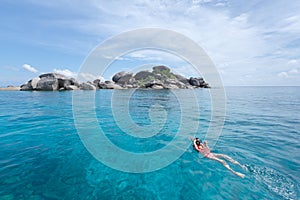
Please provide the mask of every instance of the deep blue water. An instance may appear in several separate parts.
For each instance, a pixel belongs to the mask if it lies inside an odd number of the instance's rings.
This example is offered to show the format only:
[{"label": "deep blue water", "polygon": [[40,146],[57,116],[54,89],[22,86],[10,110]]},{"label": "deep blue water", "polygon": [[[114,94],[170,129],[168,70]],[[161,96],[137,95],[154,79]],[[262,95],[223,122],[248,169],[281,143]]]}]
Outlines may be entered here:
[{"label": "deep blue water", "polygon": [[[226,120],[222,133],[212,151],[227,154],[246,166],[246,171],[231,164],[234,170],[244,173],[246,177],[242,179],[226,170],[222,165],[214,161],[201,157],[189,146],[182,156],[166,167],[152,172],[144,173],[129,173],[116,170],[101,163],[90,154],[81,141],[74,123],[74,118],[72,110],[72,98],[73,92],[24,92],[0,91],[0,199],[50,199],[201,199],[300,199],[300,193],[300,87],[226,87]],[[120,116],[122,122],[131,121],[141,126],[147,126],[148,132],[157,131],[157,134],[148,138],[139,138],[129,135],[117,125],[111,107],[112,90],[100,90],[95,93],[95,111],[99,124],[103,131],[113,144],[129,152],[142,153],[151,152],[162,148],[173,140],[180,126],[180,103],[171,91],[157,91],[143,90],[135,91],[131,97],[129,104],[129,112],[131,119]],[[182,108],[189,112],[188,121],[200,122],[196,136],[203,138],[210,122],[211,108],[209,90],[198,89],[195,93],[199,101],[200,115],[195,115],[193,106]],[[152,122],[149,116],[149,109],[154,105],[159,105],[158,109],[161,114],[166,113],[166,120],[161,130],[151,127]],[[88,91],[75,91],[76,95],[82,96],[82,104],[92,92]],[[92,116],[84,114],[83,110],[82,115],[88,126]],[[113,156],[115,152],[107,152],[107,155]],[[125,101],[120,97],[119,102]]]}]

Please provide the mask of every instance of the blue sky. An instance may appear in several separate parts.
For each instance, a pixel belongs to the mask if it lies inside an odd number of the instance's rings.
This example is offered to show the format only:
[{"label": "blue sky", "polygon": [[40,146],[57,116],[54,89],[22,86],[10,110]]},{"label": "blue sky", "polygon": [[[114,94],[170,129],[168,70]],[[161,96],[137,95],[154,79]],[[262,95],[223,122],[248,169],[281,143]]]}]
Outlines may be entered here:
[{"label": "blue sky", "polygon": [[[28,0],[19,1],[1,0],[0,5],[0,86],[5,86],[9,84],[21,84],[43,72],[60,72],[71,76],[75,76],[87,55],[100,43],[108,38],[126,31],[139,28],[155,27],[173,30],[185,35],[198,43],[207,53],[215,64],[225,85],[300,85],[300,1],[258,0],[247,1],[231,0],[213,0],[159,1],[154,0],[112,1],[76,1],[68,1],[56,0],[50,1]],[[139,65],[150,63],[171,65],[178,72],[187,76],[192,75],[191,67],[163,53],[147,51],[139,51],[127,56],[131,59],[125,59],[116,64],[108,73],[103,75],[107,80],[115,72],[128,69],[129,65],[126,60]]]}]

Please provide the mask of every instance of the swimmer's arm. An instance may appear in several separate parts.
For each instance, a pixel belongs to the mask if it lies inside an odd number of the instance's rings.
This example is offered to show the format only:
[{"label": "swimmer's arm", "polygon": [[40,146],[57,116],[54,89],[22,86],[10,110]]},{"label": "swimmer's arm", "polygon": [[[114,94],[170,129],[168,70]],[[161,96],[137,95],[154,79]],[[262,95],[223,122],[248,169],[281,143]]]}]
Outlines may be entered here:
[{"label": "swimmer's arm", "polygon": [[209,147],[206,141],[204,141],[203,145],[204,143],[204,147],[209,148]]}]

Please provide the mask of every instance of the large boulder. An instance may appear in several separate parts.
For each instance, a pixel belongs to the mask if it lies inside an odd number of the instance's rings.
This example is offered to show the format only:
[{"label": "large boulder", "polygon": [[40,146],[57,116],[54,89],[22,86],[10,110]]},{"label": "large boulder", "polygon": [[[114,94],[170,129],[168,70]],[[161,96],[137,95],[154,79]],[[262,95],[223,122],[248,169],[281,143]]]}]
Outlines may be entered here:
[{"label": "large boulder", "polygon": [[192,87],[188,84],[186,84],[184,83],[179,81],[179,82],[176,83],[176,86],[178,86],[178,88],[183,89],[191,88]]},{"label": "large boulder", "polygon": [[189,82],[189,84],[193,86],[200,87],[203,82],[204,84],[204,82],[203,78],[198,78],[190,77]]},{"label": "large boulder", "polygon": [[45,73],[47,74],[43,74],[38,77],[41,79],[41,80],[46,78],[49,79],[57,79],[58,83],[58,89],[62,89],[67,87],[71,85],[75,85],[75,86],[79,87],[79,84],[77,80],[73,78],[68,78],[67,76],[57,73]]},{"label": "large boulder", "polygon": [[164,89],[165,88],[164,84],[160,81],[158,80],[154,80],[156,81],[151,81],[146,83],[143,87],[147,88],[158,89]]},{"label": "large boulder", "polygon": [[153,72],[156,73],[170,73],[171,70],[169,70],[171,69],[166,66],[160,65],[162,66],[157,66],[153,67]]},{"label": "large boulder", "polygon": [[85,90],[96,90],[96,88],[93,84],[89,83],[84,83],[80,84],[80,89]]},{"label": "large boulder", "polygon": [[35,77],[37,78],[33,78],[31,81],[31,85],[33,89],[36,89],[37,85],[37,84],[40,80],[40,77]]},{"label": "large boulder", "polygon": [[161,66],[157,66],[153,67],[153,72],[151,73],[155,74],[155,78],[162,81],[165,81],[169,79],[176,79],[175,75],[172,72],[171,74],[171,70],[167,67],[162,65]]},{"label": "large boulder", "polygon": [[156,84],[152,86],[151,89],[165,89],[164,86],[160,85],[156,85]]},{"label": "large boulder", "polygon": [[141,71],[137,73],[136,73],[134,77],[134,79],[138,81],[140,80],[151,79],[153,77],[154,79],[154,74],[152,72],[146,71]]},{"label": "large boulder", "polygon": [[69,85],[63,88],[66,90],[79,90],[79,87],[78,87],[74,85]]},{"label": "large boulder", "polygon": [[119,85],[111,83],[112,84],[108,84],[106,85],[107,89],[122,89],[124,88]]},{"label": "large boulder", "polygon": [[93,85],[96,86],[97,89],[101,89],[99,87],[99,85],[101,81],[100,79],[97,79],[93,81]]},{"label": "large boulder", "polygon": [[172,84],[165,85],[165,88],[168,89],[178,89],[180,88],[176,85]]},{"label": "large boulder", "polygon": [[182,82],[176,79],[168,79],[164,81],[165,87],[169,89],[177,89],[182,88],[180,89],[185,89],[187,88],[186,84],[185,84]]},{"label": "large boulder", "polygon": [[31,80],[27,82],[27,83],[20,86],[20,90],[23,91],[29,91],[33,90],[31,83]]},{"label": "large boulder", "polygon": [[209,85],[205,82],[203,78],[196,78],[192,77],[188,80],[189,82],[189,84],[195,87],[208,88],[209,88]]},{"label": "large boulder", "polygon": [[120,78],[126,76],[126,75],[130,75],[130,73],[132,77],[132,73],[127,72],[123,71],[122,71],[120,72],[119,72],[112,77],[112,79],[114,82],[118,82]]},{"label": "large boulder", "polygon": [[122,85],[126,84],[129,84],[133,82],[134,81],[133,74],[132,73],[128,73],[128,74],[123,75],[125,76],[120,77],[116,83],[119,84],[124,84]]},{"label": "large boulder", "polygon": [[59,88],[59,84],[58,79],[51,77],[44,77],[42,78],[38,81],[35,89],[37,90],[44,91],[51,91],[58,90]]},{"label": "large boulder", "polygon": [[43,78],[49,78],[62,79],[66,79],[64,80],[69,79],[67,76],[57,73],[44,73],[46,74],[42,74],[38,77],[42,79]]},{"label": "large boulder", "polygon": [[80,85],[80,84],[75,78],[71,78],[69,79],[71,84],[72,85],[79,87]]},{"label": "large boulder", "polygon": [[21,90],[20,88],[21,91],[26,91],[35,90],[37,86],[37,84],[40,79],[39,77],[35,77],[37,78],[33,78],[33,79],[28,81],[27,83],[20,86]]},{"label": "large boulder", "polygon": [[101,89],[122,89],[124,88],[119,85],[112,82],[106,81],[104,82],[99,83],[100,90]]}]

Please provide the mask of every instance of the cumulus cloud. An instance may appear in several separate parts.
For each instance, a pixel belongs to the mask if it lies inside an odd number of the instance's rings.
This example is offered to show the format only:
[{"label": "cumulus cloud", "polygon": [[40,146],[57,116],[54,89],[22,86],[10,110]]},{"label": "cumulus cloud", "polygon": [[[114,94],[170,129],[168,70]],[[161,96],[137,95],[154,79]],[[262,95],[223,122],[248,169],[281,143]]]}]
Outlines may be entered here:
[{"label": "cumulus cloud", "polygon": [[61,69],[63,70],[59,69],[54,69],[54,72],[57,73],[64,75],[68,77],[75,77],[78,75],[76,73],[71,71],[67,69]]},{"label": "cumulus cloud", "polygon": [[33,67],[32,66],[28,64],[24,64],[22,67],[28,71],[33,73],[37,73],[39,71]]},{"label": "cumulus cloud", "polygon": [[298,69],[292,69],[287,72],[290,74],[298,74],[299,73]]},{"label": "cumulus cloud", "polygon": [[296,68],[295,68],[291,69],[291,70],[278,73],[279,78],[280,77],[287,78],[291,76],[299,74],[299,70]]},{"label": "cumulus cloud", "polygon": [[177,60],[178,63],[181,59],[174,54],[170,53],[166,51],[160,50],[139,50],[130,53],[124,56],[125,59],[130,60],[134,60],[153,61],[163,61],[168,62]]},{"label": "cumulus cloud", "polygon": [[287,78],[288,77],[288,73],[286,72],[280,72],[279,74],[278,72],[278,77]]},{"label": "cumulus cloud", "polygon": [[195,4],[208,3],[212,2],[214,0],[193,0],[194,5]]},{"label": "cumulus cloud", "polygon": [[291,59],[293,60],[289,60],[288,63],[290,65],[295,65],[299,63],[299,61],[295,59]]}]

